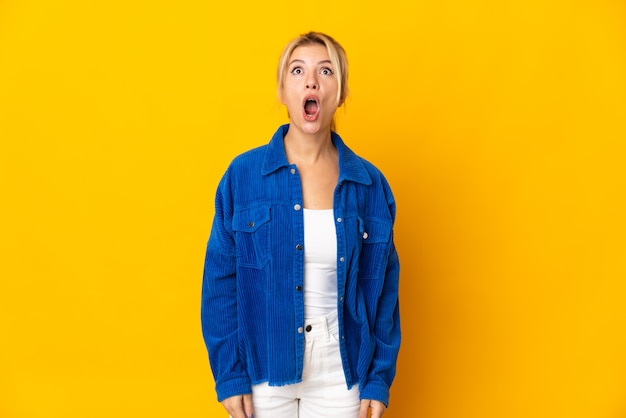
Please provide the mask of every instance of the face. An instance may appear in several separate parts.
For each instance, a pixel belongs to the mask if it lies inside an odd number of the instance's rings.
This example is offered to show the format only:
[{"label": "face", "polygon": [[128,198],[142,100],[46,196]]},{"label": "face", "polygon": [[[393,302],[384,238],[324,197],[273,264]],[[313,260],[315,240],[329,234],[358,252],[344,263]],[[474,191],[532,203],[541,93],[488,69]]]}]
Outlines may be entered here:
[{"label": "face", "polygon": [[281,92],[281,101],[286,106],[289,113],[291,125],[305,133],[312,134],[329,130],[335,112],[338,106],[337,100],[338,86],[337,76],[330,60],[326,47],[318,44],[312,44],[297,47],[290,56]]}]

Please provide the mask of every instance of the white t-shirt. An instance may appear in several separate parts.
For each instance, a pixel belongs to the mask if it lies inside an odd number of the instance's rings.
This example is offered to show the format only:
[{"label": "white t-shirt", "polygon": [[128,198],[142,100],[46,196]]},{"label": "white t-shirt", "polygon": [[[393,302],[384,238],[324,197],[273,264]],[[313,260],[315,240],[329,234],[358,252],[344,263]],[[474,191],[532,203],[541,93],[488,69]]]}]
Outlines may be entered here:
[{"label": "white t-shirt", "polygon": [[306,318],[313,318],[329,314],[337,309],[337,243],[333,209],[313,210],[304,208],[304,301]]}]

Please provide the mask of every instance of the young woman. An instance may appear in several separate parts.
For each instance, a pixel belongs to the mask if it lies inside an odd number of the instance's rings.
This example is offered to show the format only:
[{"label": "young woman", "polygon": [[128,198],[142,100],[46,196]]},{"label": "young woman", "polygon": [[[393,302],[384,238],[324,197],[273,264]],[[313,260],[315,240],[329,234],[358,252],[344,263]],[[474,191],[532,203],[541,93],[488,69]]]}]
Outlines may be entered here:
[{"label": "young woman", "polygon": [[278,93],[289,114],[289,124],[280,127],[267,145],[248,151],[234,159],[219,184],[215,201],[215,215],[205,258],[201,311],[202,329],[215,381],[218,399],[233,418],[350,418],[381,417],[388,405],[389,389],[395,375],[400,339],[398,295],[399,261],[393,241],[393,227],[396,209],[391,189],[379,170],[350,150],[332,129],[334,113],[347,96],[347,60],[343,48],[328,35],[311,31],[291,41],[281,54],[278,70]]}]

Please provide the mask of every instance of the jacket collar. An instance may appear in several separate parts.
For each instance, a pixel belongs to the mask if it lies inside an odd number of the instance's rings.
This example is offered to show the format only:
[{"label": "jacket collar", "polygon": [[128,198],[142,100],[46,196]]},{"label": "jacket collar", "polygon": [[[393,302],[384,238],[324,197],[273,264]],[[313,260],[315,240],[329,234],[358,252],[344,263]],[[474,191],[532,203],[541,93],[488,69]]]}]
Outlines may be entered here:
[{"label": "jacket collar", "polygon": [[[370,185],[372,181],[362,160],[349,148],[344,143],[340,136],[336,132],[331,132],[331,139],[338,152],[339,162],[339,183],[346,180]],[[289,128],[289,124],[281,125],[272,138],[266,149],[261,173],[265,175],[269,174],[282,167],[289,166],[284,149],[284,138],[287,133]]]}]

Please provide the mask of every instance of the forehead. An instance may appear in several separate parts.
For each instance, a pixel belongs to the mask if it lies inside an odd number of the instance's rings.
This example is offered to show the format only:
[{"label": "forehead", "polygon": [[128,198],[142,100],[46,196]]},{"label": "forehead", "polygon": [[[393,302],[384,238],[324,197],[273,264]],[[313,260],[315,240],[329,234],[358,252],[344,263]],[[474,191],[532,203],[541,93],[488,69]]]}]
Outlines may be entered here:
[{"label": "forehead", "polygon": [[302,61],[316,63],[320,61],[330,61],[329,55],[327,49],[325,45],[315,44],[309,44],[296,47],[291,54],[289,61],[290,63],[295,60],[300,60]]}]

